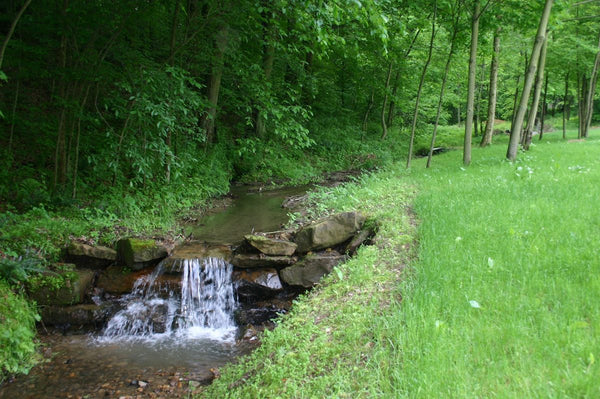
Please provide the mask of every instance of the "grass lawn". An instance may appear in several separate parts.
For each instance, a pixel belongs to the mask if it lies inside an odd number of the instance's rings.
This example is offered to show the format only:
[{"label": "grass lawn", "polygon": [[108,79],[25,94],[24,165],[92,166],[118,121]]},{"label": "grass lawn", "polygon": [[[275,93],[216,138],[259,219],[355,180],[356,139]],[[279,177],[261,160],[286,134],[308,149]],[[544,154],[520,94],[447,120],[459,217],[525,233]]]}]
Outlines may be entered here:
[{"label": "grass lawn", "polygon": [[[600,397],[600,209],[600,133],[597,129],[586,142],[563,142],[558,132],[549,134],[513,163],[505,161],[506,138],[502,137],[499,144],[484,149],[474,148],[472,166],[462,167],[460,150],[436,156],[431,169],[424,169],[424,160],[416,160],[411,171],[404,170],[403,162],[351,184],[314,195],[318,212],[360,208],[381,223],[376,245],[363,248],[355,258],[337,268],[316,290],[297,301],[292,312],[283,318],[278,328],[264,335],[263,346],[238,364],[222,369],[222,376],[199,395],[218,398],[423,397]],[[415,212],[418,227],[414,227],[410,210]]]}]

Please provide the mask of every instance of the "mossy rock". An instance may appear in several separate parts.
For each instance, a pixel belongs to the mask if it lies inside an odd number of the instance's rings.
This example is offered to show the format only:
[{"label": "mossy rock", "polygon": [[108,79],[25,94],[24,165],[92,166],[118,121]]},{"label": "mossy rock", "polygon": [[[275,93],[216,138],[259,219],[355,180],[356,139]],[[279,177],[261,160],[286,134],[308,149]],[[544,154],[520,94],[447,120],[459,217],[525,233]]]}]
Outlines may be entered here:
[{"label": "mossy rock", "polygon": [[245,236],[246,241],[253,247],[257,249],[262,253],[273,256],[289,256],[293,255],[296,250],[297,246],[295,243],[288,241],[266,237],[261,235],[255,235],[251,234]]},{"label": "mossy rock", "polygon": [[30,298],[37,302],[38,305],[47,306],[61,306],[78,304],[84,301],[86,291],[89,289],[93,281],[95,274],[94,270],[84,269],[75,269],[75,265],[70,265],[61,265],[61,271],[55,272],[48,272],[38,278],[30,280],[28,289]]},{"label": "mossy rock", "polygon": [[145,267],[154,265],[158,263],[168,255],[168,252],[166,248],[157,244],[154,240],[148,239],[127,238],[119,241],[117,245],[118,258],[120,262],[134,270],[139,270]]}]

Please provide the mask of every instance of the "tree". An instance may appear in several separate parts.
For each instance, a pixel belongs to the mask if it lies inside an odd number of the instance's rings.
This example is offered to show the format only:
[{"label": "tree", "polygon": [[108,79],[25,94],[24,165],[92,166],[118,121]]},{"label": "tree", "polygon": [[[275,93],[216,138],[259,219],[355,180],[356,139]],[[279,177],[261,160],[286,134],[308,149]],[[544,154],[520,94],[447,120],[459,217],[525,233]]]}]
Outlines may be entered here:
[{"label": "tree", "polygon": [[421,72],[417,94],[415,101],[414,111],[413,115],[407,160],[407,168],[410,168],[412,156],[416,126],[418,117],[420,100],[423,86],[428,67],[431,60],[436,32],[437,3],[437,0],[434,0],[431,34],[428,50],[427,58]]},{"label": "tree", "polygon": [[525,115],[530,93],[537,67],[542,46],[545,40],[548,21],[553,3],[553,0],[546,0],[543,12],[539,24],[536,36],[530,58],[529,66],[526,74],[520,102],[516,113],[514,125],[511,127],[510,138],[506,157],[512,161],[516,159],[517,152],[523,124],[523,120]]},{"label": "tree", "polygon": [[494,33],[493,44],[493,54],[490,69],[490,82],[488,108],[486,124],[485,130],[482,136],[480,146],[484,147],[491,144],[492,140],[496,110],[497,94],[498,64],[500,49],[500,37],[501,27],[498,27]]}]

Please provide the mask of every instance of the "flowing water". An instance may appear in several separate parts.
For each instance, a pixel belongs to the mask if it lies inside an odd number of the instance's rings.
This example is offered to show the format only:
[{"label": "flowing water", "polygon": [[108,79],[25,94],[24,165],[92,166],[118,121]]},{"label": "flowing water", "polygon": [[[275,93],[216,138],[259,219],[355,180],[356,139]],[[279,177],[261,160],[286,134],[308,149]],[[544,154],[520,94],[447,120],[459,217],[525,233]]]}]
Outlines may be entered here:
[{"label": "flowing water", "polygon": [[[153,273],[139,278],[135,284],[132,293],[122,299],[126,307],[110,319],[104,334],[97,340],[102,343],[110,343],[116,341],[131,341],[142,340],[150,344],[170,339],[174,335],[180,340],[193,339],[201,337],[224,341],[232,341],[235,337],[236,327],[232,317],[236,306],[231,278],[233,267],[222,259],[216,258],[203,259],[183,259],[171,264],[168,268],[162,263],[157,266]],[[162,283],[157,279],[166,272],[181,273],[180,284]]]},{"label": "flowing water", "polygon": [[[82,335],[65,336],[57,335],[42,336],[44,361],[33,369],[28,376],[21,376],[12,382],[0,387],[0,398],[34,398],[133,397],[181,397],[187,394],[188,381],[203,381],[212,376],[210,370],[221,366],[248,350],[236,344],[237,329],[232,316],[236,303],[231,280],[232,266],[221,259],[212,257],[200,258],[179,259],[170,265],[160,264],[153,272],[138,279],[131,294],[120,299],[123,308],[108,323],[104,331],[92,336]],[[277,230],[287,219],[287,210],[280,206],[286,197],[304,192],[306,187],[262,192],[250,192],[238,187],[234,192],[234,203],[223,211],[204,218],[199,225],[190,227],[192,236],[196,239],[214,243],[230,243],[242,241],[244,235],[254,230],[263,231]]]}]

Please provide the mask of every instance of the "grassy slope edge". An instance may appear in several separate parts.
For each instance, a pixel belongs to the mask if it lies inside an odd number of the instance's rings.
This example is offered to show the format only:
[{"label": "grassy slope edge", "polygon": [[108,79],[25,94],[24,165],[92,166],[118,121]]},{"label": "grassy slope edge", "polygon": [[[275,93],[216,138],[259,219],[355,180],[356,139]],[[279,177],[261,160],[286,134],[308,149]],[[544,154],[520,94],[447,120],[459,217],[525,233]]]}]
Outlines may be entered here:
[{"label": "grassy slope edge", "polygon": [[[265,335],[262,347],[238,364],[222,369],[222,376],[200,394],[204,397],[252,398],[369,397],[600,397],[600,368],[595,359],[600,356],[600,266],[597,239],[600,229],[600,212],[596,209],[600,192],[600,141],[595,136],[583,143],[560,142],[551,135],[514,163],[503,161],[504,144],[474,151],[474,163],[468,168],[460,167],[460,152],[439,155],[432,169],[426,171],[419,160],[409,172],[399,166],[322,195],[322,207],[333,209],[363,208],[381,222],[380,240],[377,246],[363,248],[355,258],[335,270],[318,289],[298,300],[292,312],[284,317],[278,329]],[[421,222],[418,230],[419,254],[399,283],[399,273],[410,252],[403,250],[413,239],[407,211],[414,186],[419,190],[414,205]]]}]

